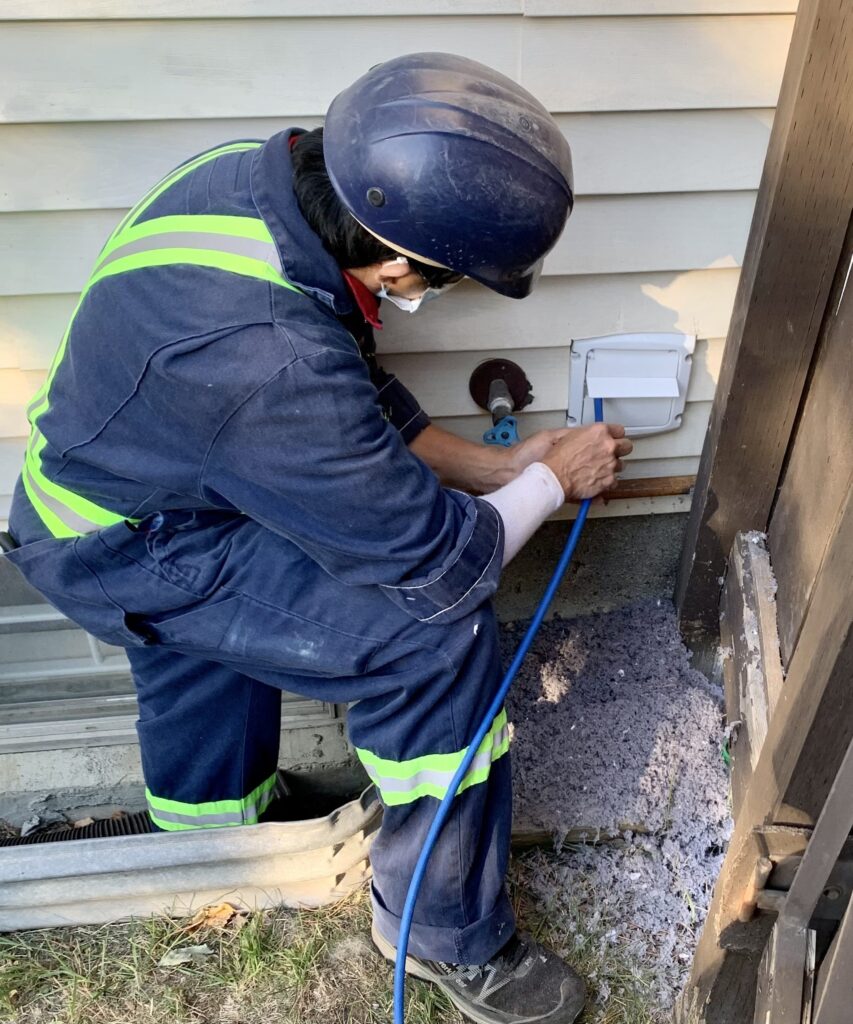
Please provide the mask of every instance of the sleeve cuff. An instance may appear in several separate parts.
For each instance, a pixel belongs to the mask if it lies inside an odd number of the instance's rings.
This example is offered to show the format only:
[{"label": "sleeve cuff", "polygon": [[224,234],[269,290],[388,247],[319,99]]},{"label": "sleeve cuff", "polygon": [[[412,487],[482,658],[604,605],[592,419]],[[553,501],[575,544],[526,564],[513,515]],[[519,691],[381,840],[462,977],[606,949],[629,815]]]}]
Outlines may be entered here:
[{"label": "sleeve cuff", "polygon": [[396,428],[407,445],[431,422],[429,416],[423,411],[415,398],[395,376],[386,374],[380,367],[374,375],[373,379],[384,418]]},{"label": "sleeve cuff", "polygon": [[503,521],[495,508],[483,500],[450,490],[453,500],[466,502],[466,520],[455,548],[444,565],[421,580],[413,580],[397,586],[380,585],[386,596],[416,620],[437,624],[455,621],[471,613],[494,593],[498,585],[502,563],[504,539]]}]

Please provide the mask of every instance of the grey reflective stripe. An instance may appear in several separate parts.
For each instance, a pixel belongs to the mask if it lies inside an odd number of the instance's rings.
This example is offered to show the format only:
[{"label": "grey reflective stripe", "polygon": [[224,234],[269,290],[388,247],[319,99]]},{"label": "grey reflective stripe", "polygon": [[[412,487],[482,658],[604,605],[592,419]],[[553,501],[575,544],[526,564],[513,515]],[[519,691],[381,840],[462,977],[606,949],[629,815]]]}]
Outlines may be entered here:
[{"label": "grey reflective stripe", "polygon": [[[438,771],[431,769],[422,769],[406,779],[386,777],[373,765],[364,764],[371,779],[383,793],[403,793],[412,791],[423,785],[431,785],[446,790],[457,771]],[[462,781],[478,771],[488,769],[494,758],[495,753],[509,739],[508,727],[504,726],[494,737],[492,747],[474,757]]]},{"label": "grey reflective stripe", "polygon": [[153,808],[149,808],[149,814],[153,820],[167,821],[173,823],[199,827],[207,825],[242,825],[246,820],[241,813],[228,813],[191,816]]},{"label": "grey reflective stripe", "polygon": [[152,819],[190,826],[232,825],[253,824],[257,822],[258,817],[269,805],[273,801],[274,794],[271,790],[267,795],[267,799],[258,804],[249,805],[242,811],[194,815],[168,811],[154,807],[149,801],[149,814]]},{"label": "grey reflective stripe", "polygon": [[95,523],[81,516],[59,500],[49,494],[36,482],[25,460],[22,474],[26,479],[27,485],[33,490],[40,501],[68,528],[78,534],[87,534],[103,528],[103,524]]},{"label": "grey reflective stripe", "polygon": [[207,249],[255,259],[267,264],[281,274],[282,266],[278,249],[274,242],[269,242],[227,234],[208,232],[174,231],[143,237],[127,243],[113,250],[97,267],[97,271],[119,259],[137,253],[172,248]]},{"label": "grey reflective stripe", "polygon": [[40,389],[39,393],[35,396],[29,405],[27,406],[25,411],[28,418],[30,418],[37,407],[45,403],[46,397],[44,390]]}]

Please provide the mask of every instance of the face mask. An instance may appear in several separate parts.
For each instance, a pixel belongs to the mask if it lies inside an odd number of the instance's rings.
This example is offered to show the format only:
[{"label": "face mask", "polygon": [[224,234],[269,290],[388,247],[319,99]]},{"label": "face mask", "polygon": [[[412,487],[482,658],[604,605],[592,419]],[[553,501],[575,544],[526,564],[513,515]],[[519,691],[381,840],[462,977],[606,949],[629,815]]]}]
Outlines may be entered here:
[{"label": "face mask", "polygon": [[434,299],[444,294],[460,282],[456,281],[439,288],[428,287],[419,297],[412,299],[389,294],[383,284],[377,294],[381,298],[385,298],[400,309],[410,313],[416,312],[424,302]]}]

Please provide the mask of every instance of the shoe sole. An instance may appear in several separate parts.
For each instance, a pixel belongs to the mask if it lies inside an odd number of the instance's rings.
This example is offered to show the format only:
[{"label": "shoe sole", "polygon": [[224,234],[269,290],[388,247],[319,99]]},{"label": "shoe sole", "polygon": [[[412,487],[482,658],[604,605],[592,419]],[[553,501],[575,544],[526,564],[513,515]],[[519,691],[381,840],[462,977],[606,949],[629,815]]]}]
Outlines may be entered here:
[{"label": "shoe sole", "polygon": [[[452,988],[442,983],[444,979],[427,971],[412,957],[407,956],[405,964],[405,974],[438,985],[453,1004],[464,1016],[478,1024],[507,1024],[507,1019],[480,1012],[459,1000]],[[374,923],[371,929],[371,937],[374,944],[382,956],[392,963],[396,963],[396,949],[381,934]],[[583,1007],[576,1012],[575,1019],[579,1016]],[[548,1017],[538,1019],[547,1024]],[[516,1018],[517,1021],[522,1022],[522,1018]]]}]

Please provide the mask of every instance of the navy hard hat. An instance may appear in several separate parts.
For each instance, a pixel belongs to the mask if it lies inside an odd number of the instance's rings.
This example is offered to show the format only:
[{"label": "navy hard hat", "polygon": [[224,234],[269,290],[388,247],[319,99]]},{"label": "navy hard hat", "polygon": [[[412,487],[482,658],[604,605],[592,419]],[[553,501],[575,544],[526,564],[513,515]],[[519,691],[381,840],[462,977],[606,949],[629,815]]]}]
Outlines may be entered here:
[{"label": "navy hard hat", "polygon": [[467,276],[504,295],[520,298],[529,294],[541,270],[543,257],[555,244],[573,207],[573,179],[570,147],[547,109],[516,82],[476,61],[445,53],[418,53],[395,58],[374,67],[332,101],[324,125],[324,157],[331,182],[347,209],[365,228],[400,252]]}]

